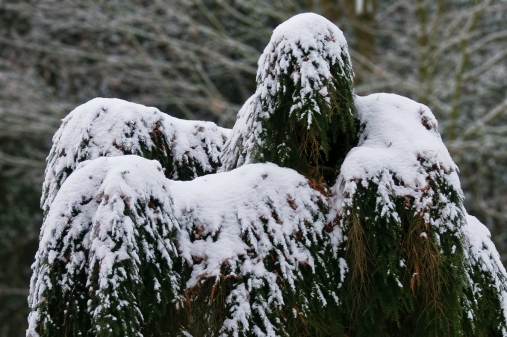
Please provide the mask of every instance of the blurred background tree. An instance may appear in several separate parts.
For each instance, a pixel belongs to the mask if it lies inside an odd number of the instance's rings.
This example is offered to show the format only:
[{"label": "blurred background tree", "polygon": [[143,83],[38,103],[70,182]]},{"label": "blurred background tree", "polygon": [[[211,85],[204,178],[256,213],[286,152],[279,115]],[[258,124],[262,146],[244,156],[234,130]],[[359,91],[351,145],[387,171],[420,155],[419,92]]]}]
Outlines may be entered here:
[{"label": "blurred background tree", "polygon": [[95,97],[116,97],[158,108],[176,117],[214,121],[225,128],[233,125],[237,111],[254,90],[258,57],[269,40],[272,31],[279,23],[300,12],[311,11],[321,14],[337,24],[348,40],[356,78],[355,90],[360,96],[376,92],[391,92],[407,96],[429,106],[439,121],[439,129],[454,159],[461,169],[461,182],[465,192],[467,210],[489,226],[503,261],[507,261],[507,169],[507,2],[503,0],[159,0],[92,1],[40,0],[0,0],[0,336],[23,336],[26,326],[28,283],[42,217],[38,204],[44,168],[52,137],[63,117],[75,107]]}]

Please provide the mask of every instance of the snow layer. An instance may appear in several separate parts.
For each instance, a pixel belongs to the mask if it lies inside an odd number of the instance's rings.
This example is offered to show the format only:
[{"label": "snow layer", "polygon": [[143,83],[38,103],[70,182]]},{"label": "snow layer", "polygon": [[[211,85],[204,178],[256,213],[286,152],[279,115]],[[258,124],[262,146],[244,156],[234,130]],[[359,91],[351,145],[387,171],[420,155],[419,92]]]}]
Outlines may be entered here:
[{"label": "snow layer", "polygon": [[[196,286],[199,277],[211,277],[216,278],[220,276],[220,266],[225,262],[231,264],[233,271],[240,263],[244,273],[251,273],[258,269],[255,265],[262,262],[264,255],[278,244],[289,259],[283,265],[289,264],[293,265],[300,261],[313,265],[312,259],[305,248],[287,241],[294,232],[301,231],[304,236],[314,237],[322,232],[323,224],[322,217],[313,224],[314,215],[320,212],[317,202],[323,198],[318,192],[310,188],[305,178],[293,170],[281,168],[273,164],[252,164],[231,172],[201,177],[189,182],[173,182],[170,187],[174,200],[175,214],[180,223],[188,225],[187,232],[196,234],[194,241],[187,237],[181,237],[180,248],[185,259],[192,262],[192,256],[199,256],[199,266],[194,265],[194,271],[188,283],[189,287]],[[239,256],[243,259],[252,254],[259,258],[255,261],[240,261]],[[245,232],[248,237],[248,244],[241,238]],[[304,225],[305,221],[313,223],[309,229]],[[214,238],[206,242],[206,237]],[[286,273],[291,273],[289,268]]]},{"label": "snow layer", "polygon": [[[42,226],[39,247],[33,267],[34,272],[31,281],[29,302],[33,311],[30,315],[27,336],[37,336],[36,327],[40,324],[52,324],[56,319],[52,318],[43,310],[47,296],[56,296],[47,293],[61,287],[62,296],[72,303],[81,296],[89,298],[88,307],[75,309],[79,311],[86,311],[95,321],[108,316],[112,306],[118,310],[123,306],[136,306],[136,294],[131,294],[126,290],[133,284],[142,284],[148,282],[140,275],[141,263],[151,263],[159,272],[159,280],[152,280],[155,284],[170,284],[173,289],[177,288],[178,276],[172,272],[173,257],[177,252],[171,237],[178,229],[178,224],[173,217],[172,204],[169,191],[169,181],[163,176],[161,164],[133,155],[127,156],[97,159],[80,163],[65,182],[54,200]],[[88,292],[79,293],[80,275],[85,275]],[[172,289],[156,289],[158,298]],[[121,261],[132,261],[130,269]],[[124,326],[136,325],[135,318]],[[50,280],[56,277],[56,284]]]},{"label": "snow layer", "polygon": [[[416,210],[429,216],[428,209],[433,205],[435,193],[444,204],[450,197],[432,189],[430,182],[440,179],[455,191],[462,200],[463,196],[457,174],[458,170],[442,140],[437,130],[437,121],[428,107],[407,98],[393,94],[378,93],[363,97],[356,96],[357,117],[360,123],[360,138],[358,146],[350,151],[342,165],[339,180],[336,186],[338,195],[344,197],[342,206],[351,205],[352,199],[359,183],[366,187],[371,183],[378,185],[378,204],[381,215],[390,214],[396,217],[395,207],[392,200],[393,197],[413,197]],[[462,215],[461,205],[456,205],[448,201],[446,206],[441,212],[442,217],[438,219],[431,219],[433,226],[452,226],[450,220]],[[426,221],[431,221],[427,216]]]},{"label": "snow layer", "polygon": [[276,108],[277,94],[286,90],[279,81],[280,75],[290,75],[296,86],[300,85],[301,89],[293,94],[293,104],[290,110],[290,114],[306,105],[311,108],[300,112],[301,118],[305,119],[309,126],[312,122],[312,115],[321,113],[314,95],[321,95],[329,104],[328,91],[327,85],[333,85],[333,79],[330,69],[333,64],[339,63],[344,67],[350,67],[350,63],[344,64],[343,57],[349,59],[347,43],[340,29],[330,21],[319,15],[312,13],[304,13],[293,17],[278,26],[274,31],[270,40],[258,62],[257,81],[257,90],[247,101],[237,115],[237,119],[226,145],[222,159],[223,165],[221,170],[226,171],[255,161],[255,146],[261,146],[262,120],[269,118]]},{"label": "snow layer", "polygon": [[502,263],[499,255],[491,239],[491,234],[488,228],[475,217],[467,214],[467,223],[462,230],[469,244],[470,252],[474,260],[478,261],[482,265],[481,269],[485,272],[490,271],[496,272],[507,280],[507,273]]},{"label": "snow layer", "polygon": [[[178,174],[182,165],[194,172],[190,178],[216,171],[220,162],[219,158],[229,130],[218,127],[213,122],[191,121],[181,120],[162,113],[158,109],[117,99],[96,98],[72,110],[62,121],[62,125],[53,138],[53,146],[47,160],[46,176],[43,187],[42,208],[47,211],[58,190],[68,176],[80,162],[104,156],[110,157],[131,154],[153,158],[157,156],[153,153],[155,146],[161,150],[169,162],[165,174],[173,179],[179,179]],[[154,144],[153,139],[162,135],[163,144]]]}]

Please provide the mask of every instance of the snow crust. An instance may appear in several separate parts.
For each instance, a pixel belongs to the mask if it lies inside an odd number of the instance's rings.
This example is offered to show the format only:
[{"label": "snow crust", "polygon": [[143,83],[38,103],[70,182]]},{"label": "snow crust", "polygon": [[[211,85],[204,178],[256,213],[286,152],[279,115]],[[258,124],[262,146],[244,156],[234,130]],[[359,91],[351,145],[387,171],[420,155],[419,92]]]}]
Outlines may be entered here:
[{"label": "snow crust", "polygon": [[262,120],[268,119],[275,110],[277,93],[286,91],[280,82],[280,76],[289,74],[296,86],[300,85],[301,89],[294,94],[292,98],[293,105],[290,109],[291,114],[305,106],[310,107],[306,110],[299,112],[301,117],[310,126],[312,122],[312,115],[321,113],[314,95],[321,95],[326,102],[330,103],[327,85],[333,85],[333,78],[330,70],[332,65],[338,63],[352,72],[350,68],[350,63],[345,64],[343,58],[349,59],[347,44],[342,32],[338,27],[328,20],[321,16],[313,13],[304,13],[295,16],[279,25],[274,31],[270,40],[258,62],[257,81],[257,90],[247,101],[237,115],[237,119],[226,145],[222,159],[223,165],[221,170],[226,171],[255,161],[253,152],[256,146],[261,146]]},{"label": "snow crust", "polygon": [[358,146],[350,151],[347,157],[347,164],[342,167],[342,173],[345,178],[360,177],[368,178],[376,175],[386,168],[397,175],[410,186],[417,187],[425,185],[425,176],[421,171],[418,156],[428,156],[445,165],[446,169],[450,170],[456,167],[451,158],[437,131],[437,121],[428,107],[402,96],[393,94],[379,93],[364,97],[356,96],[355,102],[357,110],[357,117],[361,124],[360,138]]},{"label": "snow crust", "polygon": [[60,186],[80,162],[104,156],[109,157],[133,154],[144,156],[143,151],[150,151],[156,146],[161,146],[153,143],[152,136],[157,133],[163,136],[171,146],[167,149],[163,149],[172,160],[170,171],[165,173],[174,179],[178,179],[178,166],[184,165],[194,169],[194,177],[197,177],[196,166],[206,173],[212,173],[219,164],[219,158],[225,141],[229,133],[228,129],[221,128],[210,122],[181,120],[165,114],[156,109],[118,99],[96,98],[78,107],[62,120],[62,125],[53,138],[53,145],[48,159],[41,203],[43,209],[47,211]]}]

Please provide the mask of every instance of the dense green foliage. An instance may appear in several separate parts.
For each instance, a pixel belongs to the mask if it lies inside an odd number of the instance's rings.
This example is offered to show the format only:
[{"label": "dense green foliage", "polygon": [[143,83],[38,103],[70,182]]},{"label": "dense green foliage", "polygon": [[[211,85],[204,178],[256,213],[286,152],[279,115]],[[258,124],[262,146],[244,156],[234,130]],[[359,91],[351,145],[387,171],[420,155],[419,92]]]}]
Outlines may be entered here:
[{"label": "dense green foliage", "polygon": [[[466,224],[462,196],[447,182],[438,165],[432,165],[429,160],[420,159],[428,174],[428,185],[421,199],[430,197],[431,202],[421,209],[414,197],[389,195],[394,208],[383,214],[379,214],[381,194],[378,184],[373,179],[366,184],[358,184],[356,193],[349,196],[352,200],[344,210],[345,235],[349,238],[342,244],[342,253],[350,268],[341,297],[346,312],[344,325],[351,336],[502,336],[507,326],[500,300],[505,289],[505,275],[498,274],[494,277],[484,264],[480,268],[468,252],[469,246],[462,230]],[[449,205],[456,205],[456,215],[446,209]],[[393,177],[396,185],[402,186],[403,182]],[[503,285],[498,289],[495,284],[498,278]]]},{"label": "dense green foliage", "polygon": [[[287,242],[275,242],[274,237],[270,238],[274,248],[268,252],[262,262],[268,273],[279,276],[275,278],[261,278],[252,274],[241,273],[242,264],[237,264],[234,269],[224,265],[219,279],[205,277],[202,282],[194,287],[187,289],[185,295],[187,302],[175,318],[176,326],[195,336],[234,336],[233,332],[224,328],[224,321],[233,317],[241,300],[238,290],[251,287],[248,300],[253,307],[257,306],[264,310],[254,310],[248,320],[249,328],[243,326],[244,331],[240,336],[256,336],[260,334],[251,328],[257,326],[266,334],[275,332],[281,336],[340,336],[343,330],[339,317],[340,309],[338,304],[331,294],[336,291],[335,285],[339,283],[342,272],[331,256],[324,252],[332,250],[328,241],[313,230],[310,223],[306,223],[307,233],[299,232],[295,235],[287,235]],[[284,259],[284,245],[290,246],[295,244],[306,247],[315,261],[316,267],[312,268],[309,263],[299,263],[291,266],[295,275],[294,284],[287,275],[286,266],[281,263]],[[249,246],[248,251],[254,256],[258,242],[249,240],[250,233],[246,230],[243,234],[243,241]],[[270,218],[259,219],[265,231],[269,232],[268,220],[279,221],[279,215],[274,207]],[[319,223],[327,211],[325,203],[321,203],[319,211],[313,213],[314,221]],[[238,301],[226,300],[230,295]],[[278,295],[282,298],[283,303],[277,299]],[[276,289],[282,293],[277,294]],[[239,294],[234,296],[235,291]]]},{"label": "dense green foliage", "polygon": [[[377,187],[371,183],[367,189],[360,185],[351,205],[345,212],[350,212],[345,221],[348,239],[345,244],[344,254],[351,271],[346,279],[343,296],[344,306],[352,319],[347,325],[351,335],[358,336],[463,336],[462,319],[463,312],[461,304],[463,293],[467,286],[464,264],[463,247],[459,233],[459,219],[454,231],[448,230],[440,234],[425,222],[421,214],[417,213],[410,199],[400,198],[393,198],[396,205],[395,212],[382,215],[378,214]],[[466,335],[473,336],[473,329]],[[452,246],[457,251],[451,252]]]},{"label": "dense green foliage", "polygon": [[[182,261],[176,256],[175,237],[177,226],[171,212],[170,198],[150,195],[153,189],[149,182],[144,186],[145,191],[138,190],[139,198],[133,198],[122,191],[128,192],[129,171],[120,171],[121,180],[109,185],[101,185],[107,176],[108,158],[101,158],[89,165],[98,169],[85,177],[77,178],[74,172],[63,187],[71,185],[70,192],[83,186],[95,188],[95,197],[85,193],[76,201],[66,204],[68,198],[55,199],[53,205],[62,201],[65,205],[61,213],[56,214],[49,212],[46,216],[40,239],[40,247],[34,264],[30,298],[42,299],[33,306],[34,312],[30,319],[39,322],[35,330],[28,333],[43,336],[119,336],[123,335],[138,336],[141,330],[150,331],[154,335],[160,335],[167,331],[163,318],[171,315],[170,311],[177,301],[175,297],[180,287],[179,267]],[[148,170],[134,172],[154,174]],[[163,177],[160,166],[156,172]],[[139,224],[133,230],[133,224]],[[54,227],[58,223],[62,225]]]}]

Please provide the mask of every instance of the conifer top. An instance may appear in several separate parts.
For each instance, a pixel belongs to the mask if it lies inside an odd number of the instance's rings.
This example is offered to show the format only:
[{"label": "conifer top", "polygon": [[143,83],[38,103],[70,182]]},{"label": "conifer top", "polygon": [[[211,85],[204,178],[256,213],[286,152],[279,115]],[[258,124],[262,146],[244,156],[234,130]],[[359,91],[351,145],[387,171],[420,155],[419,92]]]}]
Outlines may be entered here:
[{"label": "conifer top", "polygon": [[[230,130],[219,127],[212,122],[182,120],[162,113],[159,109],[129,102],[119,99],[96,98],[76,108],[65,117],[60,128],[53,137],[53,145],[47,160],[47,165],[41,203],[43,210],[47,212],[59,189],[67,177],[77,166],[82,161],[95,159],[103,156],[112,157],[126,154],[145,155],[154,148],[158,148],[162,152],[164,157],[171,156],[173,160],[166,165],[162,164],[167,176],[173,179],[182,179],[178,175],[178,170],[174,168],[177,162],[194,163],[202,168],[207,173],[213,172],[213,165],[218,163],[223,144]],[[170,142],[170,146],[162,146],[154,141],[161,136]],[[161,160],[152,154],[149,158]],[[191,179],[198,175],[194,174]],[[174,172],[171,176],[167,175]]]},{"label": "conifer top", "polygon": [[[300,97],[294,97],[294,104],[290,109],[291,113],[302,106],[306,105],[306,101],[310,99],[311,109],[307,112],[308,124],[312,124],[312,114],[321,112],[318,105],[313,96],[317,92],[328,99],[325,100],[329,103],[328,91],[325,80],[331,80],[338,74],[332,74],[331,66],[337,63],[343,68],[345,64],[350,66],[347,43],[341,30],[331,22],[322,16],[312,13],[304,13],[295,16],[281,24],[275,29],[270,40],[258,62],[257,82],[263,99],[265,95],[275,96],[277,92],[287,90],[280,84],[279,77],[291,70],[290,76],[296,85],[299,81],[302,89],[294,93]],[[352,83],[352,72],[344,71],[341,75],[346,75]],[[344,63],[343,57],[348,58]]]},{"label": "conifer top", "polygon": [[[309,93],[313,91],[316,85],[322,86],[322,77],[328,79],[332,77],[330,66],[338,62],[343,65],[343,51],[348,59],[349,58],[346,40],[341,30],[331,22],[322,16],[312,13],[304,13],[295,16],[284,22],[275,29],[270,40],[258,62],[257,80],[259,84],[267,80],[276,81],[277,77],[288,69],[291,55],[295,57],[297,64],[295,68],[299,70],[299,74],[292,74],[295,83],[300,79],[304,83],[302,93]],[[268,89],[270,83],[266,81],[264,89]],[[275,86],[271,89],[277,90],[282,89]]]},{"label": "conifer top", "polygon": [[[341,30],[322,16],[312,13],[297,15],[278,26],[274,31],[269,43],[260,58],[258,64],[256,92],[245,104],[240,111],[222,158],[225,170],[229,170],[247,163],[269,161],[285,167],[297,169],[302,174],[323,165],[336,169],[341,159],[355,142],[355,129],[353,123],[353,74],[346,41]],[[341,154],[329,154],[330,148],[338,148]],[[337,141],[344,143],[334,147]]]}]

